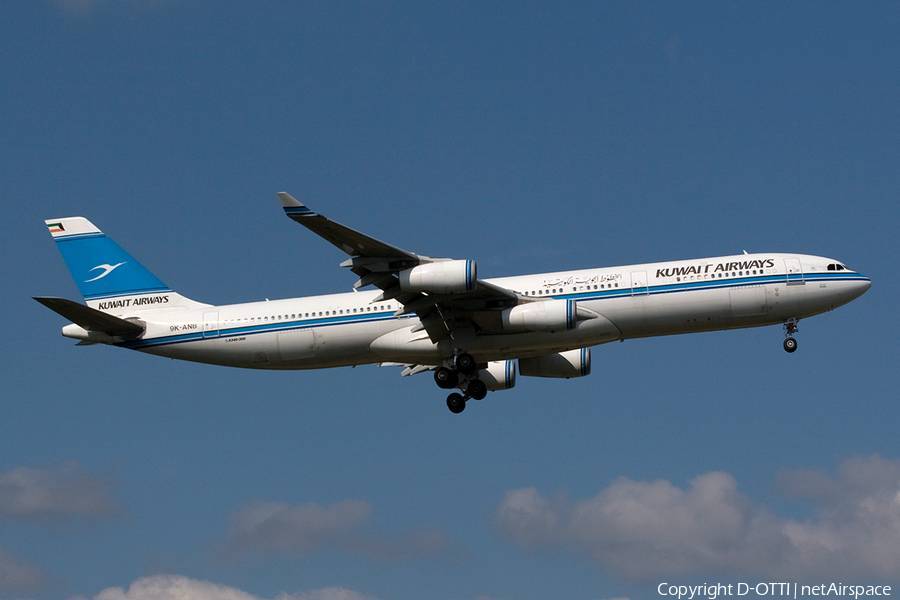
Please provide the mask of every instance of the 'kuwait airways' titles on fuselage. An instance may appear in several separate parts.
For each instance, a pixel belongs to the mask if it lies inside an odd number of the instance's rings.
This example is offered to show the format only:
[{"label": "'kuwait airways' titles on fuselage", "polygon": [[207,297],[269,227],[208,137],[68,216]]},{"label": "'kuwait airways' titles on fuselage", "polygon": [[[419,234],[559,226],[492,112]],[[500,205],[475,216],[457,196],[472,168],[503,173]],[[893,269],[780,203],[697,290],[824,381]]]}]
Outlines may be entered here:
[{"label": "'kuwait airways' titles on fuselage", "polygon": [[759,259],[727,262],[696,264],[675,266],[664,268],[658,268],[656,271],[656,278],[662,278],[690,275],[694,275],[744,270],[775,268],[775,259],[771,258]]}]

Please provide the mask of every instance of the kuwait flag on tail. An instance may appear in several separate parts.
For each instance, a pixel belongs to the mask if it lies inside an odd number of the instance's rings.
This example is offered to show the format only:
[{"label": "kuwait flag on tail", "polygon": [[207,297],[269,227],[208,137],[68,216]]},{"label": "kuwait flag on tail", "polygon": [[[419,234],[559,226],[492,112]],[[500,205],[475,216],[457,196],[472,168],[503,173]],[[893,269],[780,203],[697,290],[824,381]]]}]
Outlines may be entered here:
[{"label": "kuwait flag on tail", "polygon": [[65,231],[62,225],[62,223],[47,223],[50,232],[52,233],[63,232]]}]

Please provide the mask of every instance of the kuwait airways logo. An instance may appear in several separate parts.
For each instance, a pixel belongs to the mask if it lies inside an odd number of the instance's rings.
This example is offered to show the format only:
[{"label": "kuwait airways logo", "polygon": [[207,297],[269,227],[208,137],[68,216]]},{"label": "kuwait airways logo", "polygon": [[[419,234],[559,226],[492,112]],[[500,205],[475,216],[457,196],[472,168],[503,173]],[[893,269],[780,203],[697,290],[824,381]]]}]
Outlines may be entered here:
[{"label": "kuwait airways logo", "polygon": [[94,271],[98,269],[104,269],[104,271],[99,275],[91,279],[85,281],[85,283],[92,282],[100,279],[106,276],[119,266],[120,266],[126,263],[122,262],[115,265],[103,264],[97,266],[91,269],[89,272]]}]

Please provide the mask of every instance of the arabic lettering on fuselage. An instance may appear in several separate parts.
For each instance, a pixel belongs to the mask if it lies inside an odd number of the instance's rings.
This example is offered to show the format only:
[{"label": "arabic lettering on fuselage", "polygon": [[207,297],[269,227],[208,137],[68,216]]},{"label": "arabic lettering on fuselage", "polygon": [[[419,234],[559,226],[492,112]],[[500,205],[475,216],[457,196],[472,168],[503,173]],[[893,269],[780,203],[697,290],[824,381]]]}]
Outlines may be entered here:
[{"label": "arabic lettering on fuselage", "polygon": [[618,281],[622,279],[622,274],[618,273],[612,274],[603,274],[591,276],[584,276],[580,277],[572,276],[565,278],[560,278],[544,280],[542,285],[546,288],[552,287],[590,285],[608,282]]}]

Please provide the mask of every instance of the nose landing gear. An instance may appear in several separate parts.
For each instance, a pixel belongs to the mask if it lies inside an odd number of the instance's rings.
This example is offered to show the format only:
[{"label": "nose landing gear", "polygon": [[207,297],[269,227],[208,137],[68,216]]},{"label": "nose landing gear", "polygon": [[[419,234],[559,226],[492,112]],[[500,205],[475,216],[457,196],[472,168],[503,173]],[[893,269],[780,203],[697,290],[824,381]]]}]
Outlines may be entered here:
[{"label": "nose landing gear", "polygon": [[794,318],[790,318],[784,323],[785,335],[786,336],[783,344],[784,350],[789,353],[793,353],[797,348],[797,341],[791,336],[798,331],[797,324],[798,320]]}]

